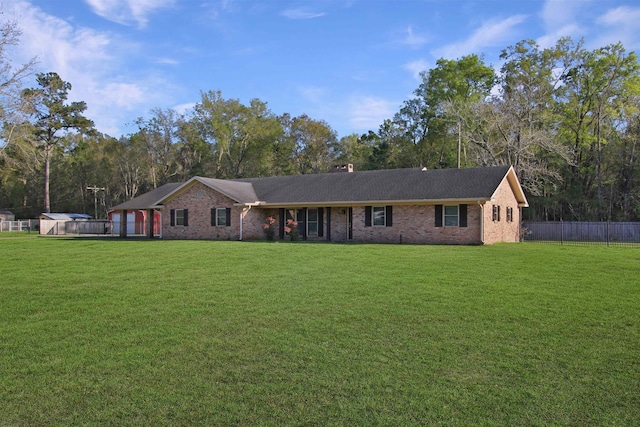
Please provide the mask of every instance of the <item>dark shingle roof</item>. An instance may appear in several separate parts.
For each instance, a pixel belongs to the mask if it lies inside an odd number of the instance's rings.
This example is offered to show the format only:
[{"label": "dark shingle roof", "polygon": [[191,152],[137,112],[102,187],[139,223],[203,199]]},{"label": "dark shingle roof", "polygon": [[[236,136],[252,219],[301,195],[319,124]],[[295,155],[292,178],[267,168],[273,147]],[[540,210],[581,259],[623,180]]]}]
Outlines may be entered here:
[{"label": "dark shingle roof", "polygon": [[165,185],[112,208],[114,210],[126,210],[145,209],[162,204],[168,196],[179,190],[181,186],[198,181],[240,203],[248,203],[261,202],[269,205],[288,204],[354,203],[408,201],[489,200],[509,171],[509,166],[462,169],[440,169],[428,170],[419,168],[332,173],[225,180],[199,177],[195,177],[185,183],[173,183]]},{"label": "dark shingle roof", "polygon": [[185,183],[169,183],[143,194],[130,200],[116,206],[111,209],[113,210],[128,210],[147,209],[151,207],[156,206],[162,202],[164,198],[184,184]]},{"label": "dark shingle roof", "polygon": [[331,173],[310,175],[288,176],[245,179],[241,181],[252,183],[259,200],[270,204],[285,203],[359,202],[382,201],[490,199],[500,183],[509,170],[508,166],[466,169],[447,169],[425,170],[420,168]]},{"label": "dark shingle roof", "polygon": [[259,199],[252,184],[248,182],[243,182],[231,180],[226,180],[210,178],[196,177],[197,180],[210,187],[224,194],[237,202],[246,203],[251,203],[255,202]]}]

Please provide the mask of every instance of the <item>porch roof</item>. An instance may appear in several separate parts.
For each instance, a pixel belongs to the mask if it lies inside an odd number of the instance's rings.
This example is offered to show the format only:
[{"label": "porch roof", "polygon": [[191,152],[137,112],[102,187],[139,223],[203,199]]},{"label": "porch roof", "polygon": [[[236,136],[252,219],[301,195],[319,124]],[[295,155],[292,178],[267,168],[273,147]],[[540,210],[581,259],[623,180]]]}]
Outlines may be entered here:
[{"label": "porch roof", "polygon": [[178,183],[169,183],[143,194],[128,201],[122,203],[113,207],[111,210],[136,210],[140,209],[143,210],[159,206],[166,197],[178,188],[185,184],[180,182]]}]

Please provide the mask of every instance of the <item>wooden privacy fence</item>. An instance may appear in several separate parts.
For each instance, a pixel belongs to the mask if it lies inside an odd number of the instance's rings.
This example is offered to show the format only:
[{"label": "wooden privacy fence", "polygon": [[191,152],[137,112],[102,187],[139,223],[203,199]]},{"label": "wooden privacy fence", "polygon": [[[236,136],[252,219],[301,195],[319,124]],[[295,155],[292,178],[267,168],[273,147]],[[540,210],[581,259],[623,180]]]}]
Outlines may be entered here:
[{"label": "wooden privacy fence", "polygon": [[596,243],[611,245],[621,245],[640,246],[640,222],[584,222],[559,221],[555,222],[523,222],[523,237],[525,241],[556,242],[563,244]]}]

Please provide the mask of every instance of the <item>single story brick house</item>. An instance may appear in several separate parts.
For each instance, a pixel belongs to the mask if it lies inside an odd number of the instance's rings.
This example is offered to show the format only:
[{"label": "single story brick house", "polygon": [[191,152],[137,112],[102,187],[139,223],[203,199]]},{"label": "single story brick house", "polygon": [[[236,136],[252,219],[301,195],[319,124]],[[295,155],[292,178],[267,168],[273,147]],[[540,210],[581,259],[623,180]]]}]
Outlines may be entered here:
[{"label": "single story brick house", "polygon": [[[287,239],[286,226],[288,220],[297,221],[300,240],[344,242],[435,244],[490,244],[498,242],[516,242],[520,241],[521,211],[528,203],[512,166],[430,170],[419,168],[352,172],[352,168],[341,168],[347,172],[227,180],[195,177],[183,183],[168,184],[114,207],[111,211],[119,211],[122,219],[132,210],[146,210],[150,219],[160,212],[160,238],[172,239],[251,240],[265,238],[264,225],[268,217],[273,218],[274,238]],[[147,236],[152,238],[159,227],[146,224]],[[122,225],[120,236],[126,237],[126,227]]]}]

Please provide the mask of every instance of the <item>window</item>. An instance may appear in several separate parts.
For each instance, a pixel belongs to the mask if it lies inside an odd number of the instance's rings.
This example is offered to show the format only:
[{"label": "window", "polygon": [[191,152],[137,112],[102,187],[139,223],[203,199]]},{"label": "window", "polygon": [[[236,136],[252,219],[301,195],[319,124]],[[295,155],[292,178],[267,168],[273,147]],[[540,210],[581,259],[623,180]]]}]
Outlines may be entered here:
[{"label": "window", "polygon": [[170,226],[188,226],[188,209],[170,209]]},{"label": "window", "polygon": [[390,205],[386,206],[365,206],[365,227],[377,226],[381,226],[392,227],[392,215],[393,207]]},{"label": "window", "polygon": [[302,214],[301,210],[295,209],[287,209],[286,212],[285,224],[285,228],[284,235],[286,236],[290,236],[291,232],[299,233],[299,224]]},{"label": "window", "polygon": [[318,236],[319,218],[318,213],[318,209],[308,209],[307,214],[307,236]]},{"label": "window", "polygon": [[231,208],[211,208],[211,226],[231,226]]},{"label": "window", "polygon": [[496,205],[493,205],[492,220],[495,221],[500,221],[500,206]]},{"label": "window", "polygon": [[295,209],[287,209],[286,212],[286,216],[285,221],[288,222],[289,220],[296,221],[297,221],[298,211]]},{"label": "window", "polygon": [[459,227],[459,205],[444,205],[444,227]]},{"label": "window", "polygon": [[385,226],[386,222],[385,217],[386,210],[384,206],[373,206],[372,209],[372,225],[375,226]]},{"label": "window", "polygon": [[509,222],[513,222],[513,208],[509,207],[507,207],[506,210],[506,221]]},{"label": "window", "polygon": [[288,236],[296,237],[301,234],[303,238],[305,238],[306,228],[305,223],[306,209],[290,209],[280,208],[278,217],[279,219],[279,238],[282,239]]},{"label": "window", "polygon": [[467,218],[468,204],[461,204],[459,205],[435,205],[435,227],[442,227],[443,225],[446,227],[467,227]]},{"label": "window", "polygon": [[184,226],[184,210],[182,209],[177,209],[175,212],[175,225],[180,226]]},{"label": "window", "polygon": [[219,226],[226,226],[227,220],[226,209],[222,208],[218,208],[217,210],[216,208],[216,225]]}]

